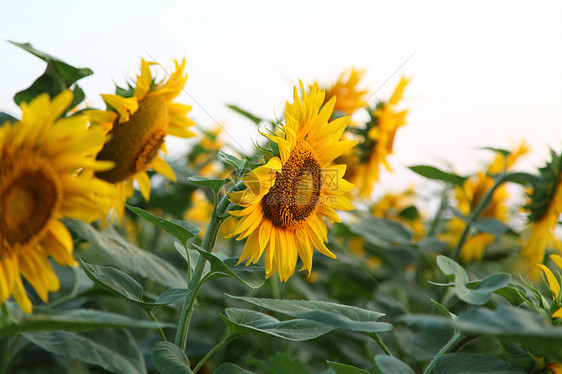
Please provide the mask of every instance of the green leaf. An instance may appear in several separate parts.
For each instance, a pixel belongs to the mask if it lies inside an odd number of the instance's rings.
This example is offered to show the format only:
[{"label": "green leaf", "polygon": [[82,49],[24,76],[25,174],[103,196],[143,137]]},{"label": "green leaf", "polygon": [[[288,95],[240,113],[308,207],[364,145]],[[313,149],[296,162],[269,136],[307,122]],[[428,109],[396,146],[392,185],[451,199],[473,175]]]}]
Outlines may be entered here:
[{"label": "green leaf", "polygon": [[189,290],[185,289],[172,289],[165,292],[154,302],[146,302],[143,297],[143,288],[134,278],[116,268],[109,266],[89,264],[81,260],[83,268],[87,276],[97,285],[101,288],[111,293],[124,298],[135,303],[145,309],[151,309],[154,307],[168,304],[185,297]]},{"label": "green leaf", "polygon": [[214,372],[214,374],[255,374],[252,372],[242,368],[239,366],[232,363],[224,363],[218,367]]},{"label": "green leaf", "polygon": [[208,252],[199,246],[193,243],[193,247],[204,257],[210,262],[210,273],[206,276],[209,279],[225,276],[231,277],[241,282],[252,289],[260,288],[265,282],[265,270],[261,264],[251,264],[247,266],[243,265],[235,266],[238,262],[238,258],[227,258],[223,260],[216,255]]},{"label": "green leaf", "polygon": [[526,290],[522,286],[513,284],[508,285],[498,289],[493,292],[503,297],[509,301],[513,305],[518,306],[525,302]]},{"label": "green leaf", "polygon": [[412,245],[412,232],[402,224],[398,222],[382,218],[378,218],[369,216],[360,216],[360,221],[356,224],[350,226],[351,231],[358,235],[363,237],[371,243],[378,246],[387,247],[387,243],[408,245]]},{"label": "green leaf", "polygon": [[465,270],[456,262],[448,257],[442,255],[438,255],[436,261],[438,266],[443,273],[447,276],[449,280],[455,280],[455,283],[459,282],[465,284],[469,282],[468,276]]},{"label": "green leaf", "polygon": [[433,299],[431,299],[431,302],[435,308],[439,311],[444,315],[450,318],[452,318],[457,317],[452,313],[444,306]]},{"label": "green leaf", "polygon": [[440,357],[436,362],[435,367],[433,372],[436,374],[467,374],[471,373],[478,374],[501,374],[506,373],[523,374],[527,373],[522,369],[507,362],[498,360],[488,356],[480,354],[454,353],[450,353]]},{"label": "green leaf", "polygon": [[490,233],[497,237],[501,236],[509,230],[509,227],[504,223],[494,218],[480,218],[473,223],[473,226],[477,228],[479,231],[484,232]]},{"label": "green leaf", "polygon": [[190,368],[190,364],[188,359],[184,352],[176,345],[170,342],[164,341],[159,341],[154,346],[152,354],[152,360],[157,370],[162,374],[192,374],[193,372]]},{"label": "green leaf", "polygon": [[405,208],[399,212],[399,216],[408,220],[411,221],[417,220],[420,216],[418,210],[415,206],[412,205]]},{"label": "green leaf", "polygon": [[142,218],[162,229],[175,237],[184,245],[186,245],[187,241],[192,238],[200,232],[199,228],[189,222],[172,219],[166,219],[152,214],[140,208],[126,204],[127,208]]},{"label": "green leaf", "polygon": [[309,320],[301,319],[296,319],[285,321],[280,321],[273,317],[259,312],[241,309],[229,308],[225,310],[226,316],[221,314],[221,318],[226,322],[229,332],[229,336],[235,337],[250,333],[260,333],[292,341],[304,341],[314,339],[327,333],[333,330],[333,328],[325,324]]},{"label": "green leaf", "polygon": [[327,361],[327,362],[332,370],[337,374],[369,374],[369,372],[365,371],[365,370],[354,367],[350,365],[334,362],[332,361]]},{"label": "green leaf", "polygon": [[236,157],[226,153],[219,149],[218,153],[218,157],[222,159],[222,160],[230,165],[238,172],[244,171],[246,167],[248,164],[246,160],[244,159],[240,159]]},{"label": "green leaf", "polygon": [[507,182],[517,183],[523,185],[529,185],[534,186],[541,179],[536,175],[535,175],[523,172],[511,172],[513,173],[508,173],[504,175],[503,180]]},{"label": "green leaf", "polygon": [[259,118],[235,105],[230,104],[226,106],[232,110],[238,113],[247,118],[253,122],[257,125],[258,125],[264,120],[260,118]]},{"label": "green leaf", "polygon": [[221,179],[217,179],[207,178],[200,176],[193,176],[189,178],[190,182],[200,186],[208,187],[212,189],[216,196],[219,192],[223,186],[232,181],[228,178]]},{"label": "green leaf", "polygon": [[68,331],[85,331],[104,328],[146,328],[173,327],[173,325],[145,320],[139,320],[124,315],[90,309],[56,310],[48,310],[36,308],[32,314],[26,314],[12,303],[8,302],[6,305],[8,306],[12,319],[0,327],[0,337],[19,333],[45,331],[63,330]]},{"label": "green leaf", "polygon": [[[64,221],[70,231],[91,244],[87,251],[83,251],[80,256],[88,262],[93,263],[105,263],[155,281],[160,284],[172,288],[187,288],[186,280],[180,274],[173,265],[159,257],[147,251],[141,249],[135,246],[123,238],[113,229],[109,228],[99,232],[90,225],[82,221],[65,219]],[[91,258],[95,260],[88,260]]]},{"label": "green leaf", "polygon": [[482,147],[481,149],[485,150],[489,150],[500,154],[505,157],[506,157],[512,152],[510,151],[505,149],[492,147]]},{"label": "green leaf", "polygon": [[468,303],[476,305],[484,305],[495,291],[504,287],[508,284],[511,279],[511,275],[504,273],[498,273],[487,277],[480,281],[469,282],[467,273],[460,265],[448,257],[439,255],[437,258],[437,265],[441,270],[449,279],[454,281],[454,291],[458,298]]},{"label": "green leaf", "polygon": [[270,356],[265,359],[246,358],[246,362],[250,365],[255,366],[256,370],[261,368],[261,372],[265,374],[309,374],[310,372],[302,362],[298,358],[292,359],[293,355],[283,352],[277,352],[274,356]]},{"label": "green leaf", "polygon": [[146,373],[145,364],[142,354],[136,345],[134,339],[129,332],[124,330],[116,331],[103,330],[84,334],[78,334],[64,331],[60,331],[39,333],[29,333],[23,334],[25,338],[34,344],[56,355],[71,359],[75,359],[90,364],[99,366],[104,369],[113,373],[122,374],[142,374]]},{"label": "green leaf", "polygon": [[453,320],[444,317],[423,315],[413,315],[400,317],[399,320],[411,324],[419,325],[427,329],[445,328],[454,329],[467,335],[476,336],[486,336],[495,337],[501,340],[517,343],[530,350],[536,355],[543,355],[552,361],[562,361],[562,351],[558,348],[562,346],[562,326],[553,326],[550,320],[542,317],[538,314],[519,308],[501,306],[495,310],[491,310],[484,308],[474,308]]},{"label": "green leaf", "polygon": [[272,311],[280,313],[296,318],[300,318],[310,320],[328,325],[332,329],[340,328],[353,331],[368,332],[377,332],[390,331],[392,328],[392,324],[376,321],[385,314],[363,309],[356,307],[321,301],[295,300],[284,300],[233,296],[229,295],[230,297],[248,302],[253,305]]},{"label": "green leaf", "polygon": [[378,355],[374,357],[375,365],[375,373],[380,374],[415,374],[415,372],[407,365],[405,363],[394,357],[385,355]]},{"label": "green leaf", "polygon": [[[21,48],[47,62],[47,67],[44,74],[40,77],[28,88],[16,94],[14,100],[18,105],[22,102],[28,102],[42,93],[47,92],[52,98],[64,90],[70,88],[76,81],[93,74],[92,70],[87,68],[76,68],[64,62],[59,59],[37,50],[28,43],[18,43],[10,41],[10,43]],[[84,95],[81,89],[76,86],[74,92],[75,96],[71,108],[80,102],[84,99]]]},{"label": "green leaf", "polygon": [[429,179],[439,180],[451,183],[451,184],[460,186],[462,187],[466,178],[453,173],[445,172],[437,168],[430,166],[420,165],[408,167],[414,172]]}]

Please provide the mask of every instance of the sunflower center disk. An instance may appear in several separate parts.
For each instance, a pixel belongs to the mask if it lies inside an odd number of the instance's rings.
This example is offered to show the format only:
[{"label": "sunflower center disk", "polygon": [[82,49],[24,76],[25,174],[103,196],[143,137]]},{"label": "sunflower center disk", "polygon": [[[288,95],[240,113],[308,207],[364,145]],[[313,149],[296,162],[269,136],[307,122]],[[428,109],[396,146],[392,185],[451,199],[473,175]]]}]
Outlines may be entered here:
[{"label": "sunflower center disk", "polygon": [[115,162],[115,167],[108,171],[97,173],[96,176],[111,183],[117,183],[125,180],[137,173],[148,169],[152,161],[157,155],[167,133],[168,120],[168,113],[165,100],[161,97],[153,97],[149,96],[140,101],[138,110],[131,116],[128,122],[121,123],[115,122],[113,129],[110,133],[111,139],[97,156],[97,160],[107,160]]},{"label": "sunflower center disk", "polygon": [[276,227],[294,230],[312,214],[318,202],[321,190],[322,178],[320,165],[310,146],[306,143],[301,141],[295,146],[283,168],[281,173],[276,173],[274,185],[262,200],[263,213]]},{"label": "sunflower center disk", "polygon": [[30,244],[35,237],[39,237],[59,205],[62,197],[62,190],[57,175],[46,161],[39,157],[24,157],[17,159],[2,160],[3,165],[0,169],[0,252],[7,247]]}]

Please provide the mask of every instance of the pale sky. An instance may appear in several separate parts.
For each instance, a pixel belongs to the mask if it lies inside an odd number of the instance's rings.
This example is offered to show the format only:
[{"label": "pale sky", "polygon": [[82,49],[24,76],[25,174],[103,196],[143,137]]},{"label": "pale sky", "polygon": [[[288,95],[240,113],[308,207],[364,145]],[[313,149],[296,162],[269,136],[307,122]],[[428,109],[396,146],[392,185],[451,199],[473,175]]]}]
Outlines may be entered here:
[{"label": "pale sky", "polygon": [[[395,170],[394,176],[385,175],[381,189],[418,180],[404,166],[418,164],[442,166],[449,161],[460,172],[471,170],[491,155],[475,149],[484,146],[507,147],[524,138],[533,148],[533,153],[524,164],[525,168],[543,164],[550,146],[560,151],[562,135],[562,1],[428,1],[284,1],[274,5],[264,1],[97,1],[93,2],[63,1],[0,1],[0,83],[0,110],[19,115],[11,97],[18,91],[28,87],[44,70],[45,64],[35,57],[13,46],[5,41],[30,42],[38,49],[51,54],[77,67],[90,67],[96,74],[80,81],[90,104],[101,106],[100,93],[113,93],[113,82],[121,84],[138,72],[141,57],[171,66],[171,59],[186,57],[189,78],[180,102],[193,105],[191,116],[202,126],[213,127],[217,121],[224,125],[228,134],[224,139],[250,150],[251,140],[259,137],[254,125],[226,108],[225,103],[236,104],[262,117],[272,118],[281,116],[286,100],[291,100],[293,86],[300,78],[306,84],[316,79],[326,83],[334,81],[343,69],[353,66],[366,69],[365,86],[374,91],[413,54],[411,58],[369,102],[389,97],[401,74],[413,79],[405,94],[404,108],[409,108],[408,124],[399,130],[395,144],[395,153],[390,160]],[[187,143],[172,141],[174,152],[181,152]]]}]

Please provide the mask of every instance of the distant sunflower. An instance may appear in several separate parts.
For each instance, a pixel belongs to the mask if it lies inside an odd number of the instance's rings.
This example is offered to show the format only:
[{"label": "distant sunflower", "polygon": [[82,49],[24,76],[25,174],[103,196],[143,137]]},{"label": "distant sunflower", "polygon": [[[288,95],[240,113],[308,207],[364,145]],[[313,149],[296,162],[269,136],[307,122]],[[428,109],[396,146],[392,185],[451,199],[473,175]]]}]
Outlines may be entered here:
[{"label": "distant sunflower", "polygon": [[89,127],[87,119],[83,114],[59,119],[71,103],[73,95],[67,89],[51,100],[47,94],[42,94],[30,102],[21,104],[22,118],[13,124],[7,123],[0,127],[0,305],[13,295],[23,311],[30,314],[32,305],[24,290],[21,275],[26,279],[44,302],[48,302],[48,293],[59,290],[59,281],[48,260],[49,255],[60,265],[77,266],[73,253],[73,239],[60,219],[64,217],[83,220],[89,222],[100,218],[109,207],[112,188],[109,184],[93,177],[93,171],[104,171],[112,166],[112,162],[96,161],[94,157],[104,143],[105,131],[97,127]]},{"label": "distant sunflower", "polygon": [[293,104],[287,103],[285,111],[285,123],[278,134],[266,135],[278,147],[279,155],[269,159],[267,163],[254,169],[242,179],[247,189],[229,194],[231,201],[245,209],[230,212],[232,216],[240,217],[232,236],[239,235],[238,240],[247,238],[239,263],[247,259],[247,264],[258,261],[265,250],[265,274],[268,278],[277,271],[281,280],[286,281],[294,272],[298,257],[302,260],[304,269],[311,273],[314,247],[321,253],[332,258],[336,257],[324,244],[327,240],[327,227],[322,217],[326,217],[331,221],[341,222],[334,209],[352,210],[353,206],[344,195],[352,189],[353,185],[343,179],[346,165],[332,165],[336,158],[355,145],[356,141],[340,140],[348,122],[349,117],[341,117],[328,123],[337,99],[333,98],[323,105],[325,94],[315,84],[307,95],[301,82],[302,102],[295,86]]},{"label": "distant sunflower", "polygon": [[[476,208],[482,199],[493,186],[495,182],[491,175],[497,174],[505,170],[510,170],[520,157],[528,153],[529,149],[528,145],[523,141],[512,151],[505,156],[498,152],[492,162],[487,166],[486,171],[480,171],[475,175],[467,179],[464,183],[462,187],[455,186],[455,198],[458,210],[467,216]],[[461,258],[463,262],[480,261],[484,255],[485,249],[495,241],[495,235],[485,232],[480,232],[470,236],[461,249]],[[505,184],[499,186],[494,192],[488,205],[480,216],[487,218],[493,218],[503,222],[509,221],[509,211],[507,201],[509,197],[507,186]],[[457,243],[466,224],[463,220],[457,217],[453,217],[449,222],[449,232],[441,237],[447,240],[453,245]]]},{"label": "distant sunflower", "polygon": [[359,139],[359,146],[348,152],[341,158],[337,161],[348,163],[349,167],[346,177],[359,188],[359,193],[361,197],[366,198],[370,197],[375,183],[379,178],[381,165],[390,171],[391,168],[387,160],[388,155],[392,154],[395,136],[398,128],[406,124],[406,120],[407,110],[398,110],[397,108],[402,98],[404,90],[410,81],[402,77],[388,102],[379,102],[376,107],[371,113],[371,119],[367,124],[365,128],[353,130],[353,137]]},{"label": "distant sunflower", "polygon": [[358,87],[365,71],[352,68],[343,72],[342,72],[337,81],[326,89],[325,102],[327,102],[336,96],[336,102],[334,106],[334,114],[340,112],[345,115],[350,115],[365,105],[366,96],[369,91]]},{"label": "distant sunflower", "polygon": [[150,180],[146,172],[149,168],[175,182],[175,173],[162,157],[162,153],[166,153],[165,138],[168,135],[184,138],[196,136],[188,128],[195,123],[185,115],[191,110],[191,106],[172,102],[180,93],[187,81],[187,74],[184,74],[185,58],[180,65],[175,60],[175,70],[166,81],[154,82],[150,68],[154,64],[141,59],[141,74],[137,76],[136,86],[127,92],[121,89],[117,95],[100,95],[112,109],[105,111],[85,111],[92,121],[108,128],[109,140],[96,158],[115,162],[115,167],[109,170],[96,173],[96,176],[113,184],[117,191],[113,206],[114,213],[120,221],[124,211],[124,201],[134,193],[133,184],[135,180],[144,198],[148,200],[150,196]]},{"label": "distant sunflower", "polygon": [[562,212],[562,154],[558,155],[551,150],[552,161],[544,167],[540,169],[540,174],[538,182],[534,183],[532,191],[529,196],[530,203],[525,207],[530,213],[528,217],[528,224],[530,233],[521,252],[518,266],[522,269],[527,270],[532,278],[536,279],[539,273],[537,268],[532,264],[542,264],[544,259],[545,251],[548,248],[555,248],[562,252],[562,246],[555,236],[555,229],[558,223],[558,219]]}]

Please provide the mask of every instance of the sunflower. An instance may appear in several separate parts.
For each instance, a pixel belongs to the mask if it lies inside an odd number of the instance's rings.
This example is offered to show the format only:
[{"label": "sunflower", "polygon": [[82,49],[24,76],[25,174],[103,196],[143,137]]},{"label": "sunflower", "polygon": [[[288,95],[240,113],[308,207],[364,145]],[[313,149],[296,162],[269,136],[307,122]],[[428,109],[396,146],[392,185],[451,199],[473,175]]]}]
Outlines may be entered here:
[{"label": "sunflower", "polygon": [[287,103],[285,111],[285,124],[279,133],[266,135],[278,150],[278,156],[271,157],[264,165],[257,167],[242,179],[247,189],[229,194],[231,201],[245,209],[230,212],[232,216],[241,217],[231,236],[239,235],[238,240],[247,238],[239,263],[247,259],[247,264],[257,262],[265,250],[265,262],[266,276],[269,277],[277,271],[281,280],[286,281],[293,274],[299,257],[303,263],[303,267],[310,275],[314,248],[323,254],[332,258],[337,258],[324,244],[327,240],[327,227],[322,217],[326,217],[332,222],[340,220],[334,209],[352,210],[353,206],[344,195],[354,187],[343,178],[347,165],[334,165],[332,161],[355,145],[356,141],[340,140],[348,122],[349,117],[342,117],[329,122],[336,100],[332,98],[323,106],[325,95],[315,84],[307,95],[301,82],[300,87],[303,92],[302,101],[295,86],[293,104]]},{"label": "sunflower", "polygon": [[347,153],[337,161],[347,163],[350,167],[347,172],[346,177],[359,188],[359,193],[362,198],[369,198],[373,189],[374,183],[378,181],[380,172],[381,164],[390,172],[391,168],[387,160],[388,155],[393,152],[394,141],[397,129],[406,124],[405,118],[407,114],[407,110],[397,110],[399,105],[405,88],[410,81],[402,77],[388,102],[379,102],[374,110],[370,111],[371,119],[364,128],[358,129],[354,129],[352,136],[358,138],[360,143],[357,148]]},{"label": "sunflower", "polygon": [[[356,111],[365,105],[365,100],[368,90],[360,89],[358,86],[365,72],[365,71],[352,68],[343,72],[342,72],[337,81],[326,89],[325,102],[327,102],[336,96],[336,102],[334,106],[334,114],[341,113],[344,115],[351,115]],[[313,86],[319,84],[315,83]]]},{"label": "sunflower", "polygon": [[553,160],[540,170],[540,175],[538,181],[534,183],[532,191],[529,195],[530,203],[525,207],[530,213],[528,217],[528,223],[530,234],[527,233],[527,239],[525,245],[523,246],[517,266],[521,269],[529,271],[531,277],[535,279],[538,277],[538,270],[534,266],[530,268],[530,264],[542,264],[543,262],[546,248],[555,248],[562,252],[562,246],[555,236],[554,232],[557,225],[560,214],[562,214],[562,154],[556,155],[552,150],[551,155]]},{"label": "sunflower", "polygon": [[33,307],[26,294],[20,274],[25,278],[44,302],[48,302],[48,293],[59,290],[59,281],[49,262],[48,256],[61,265],[77,266],[73,253],[73,239],[60,219],[64,217],[83,220],[89,222],[100,218],[110,205],[111,185],[93,177],[93,170],[100,172],[111,167],[111,162],[94,160],[95,155],[103,145],[106,131],[98,127],[89,127],[87,117],[83,115],[60,118],[72,101],[73,94],[67,89],[51,100],[47,94],[42,94],[30,102],[21,104],[22,118],[13,124],[7,123],[0,127],[0,305],[13,295],[23,311],[30,313]]},{"label": "sunflower", "polygon": [[[552,272],[549,268],[542,264],[537,264],[543,271],[547,279],[548,284],[553,296],[554,301],[558,300],[558,305],[560,305],[560,291],[561,289],[556,276]],[[559,255],[551,255],[550,257],[553,262],[562,270],[562,257]],[[558,318],[562,319],[562,306],[559,306],[552,314],[552,318]]]},{"label": "sunflower", "polygon": [[134,193],[133,184],[135,180],[144,198],[148,200],[150,196],[150,180],[146,172],[149,168],[175,182],[175,173],[161,156],[166,153],[165,138],[168,135],[184,138],[196,136],[188,128],[195,123],[185,115],[191,110],[191,106],[173,102],[183,89],[188,75],[184,74],[185,58],[180,64],[175,60],[175,70],[167,80],[156,83],[153,79],[150,66],[154,64],[141,59],[141,74],[137,76],[136,86],[128,91],[118,89],[119,95],[100,95],[111,109],[106,111],[91,110],[86,112],[94,122],[108,129],[109,140],[98,155],[97,159],[115,162],[115,167],[109,170],[96,173],[97,177],[113,184],[116,190],[113,206],[114,213],[120,222],[124,212],[124,201]]},{"label": "sunflower", "polygon": [[[492,162],[487,166],[486,171],[480,171],[475,175],[465,180],[463,187],[455,186],[455,198],[457,205],[457,209],[466,216],[477,207],[482,199],[493,186],[495,182],[491,175],[497,174],[505,170],[510,170],[519,159],[529,151],[528,145],[523,141],[512,151],[505,156],[498,152]],[[478,261],[483,258],[485,249],[495,241],[495,235],[485,232],[479,232],[469,238],[461,249],[461,259],[465,262]],[[481,216],[487,218],[493,218],[506,223],[509,219],[509,211],[507,202],[509,195],[506,184],[499,186],[494,192],[488,205]],[[455,245],[466,225],[464,221],[457,217],[453,217],[448,224],[449,232],[441,237],[450,242],[451,245]]]}]

